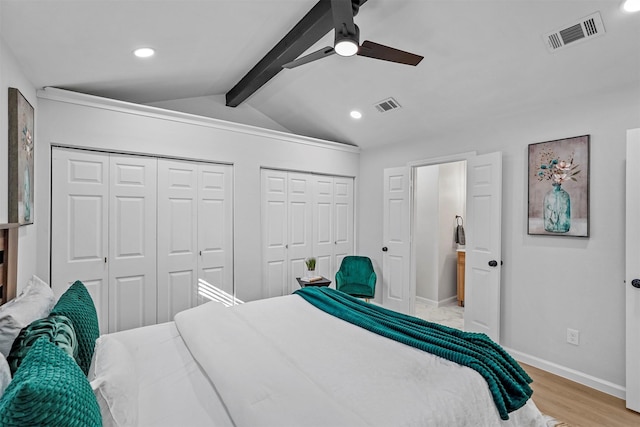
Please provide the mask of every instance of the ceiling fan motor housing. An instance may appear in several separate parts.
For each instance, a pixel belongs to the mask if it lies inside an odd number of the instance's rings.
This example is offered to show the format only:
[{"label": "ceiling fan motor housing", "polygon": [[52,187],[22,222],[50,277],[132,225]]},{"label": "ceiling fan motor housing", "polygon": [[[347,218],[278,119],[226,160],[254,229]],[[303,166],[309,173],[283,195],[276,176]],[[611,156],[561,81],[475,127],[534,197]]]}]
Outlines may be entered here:
[{"label": "ceiling fan motor housing", "polygon": [[360,31],[357,25],[354,25],[355,31],[354,33],[350,33],[345,25],[340,31],[335,31],[334,47],[335,51],[338,55],[345,56],[350,56],[354,55],[358,52],[359,46],[359,35]]},{"label": "ceiling fan motor housing", "polygon": [[353,0],[351,1],[352,5],[352,10],[354,18],[357,14],[358,14],[360,5],[360,0]]}]

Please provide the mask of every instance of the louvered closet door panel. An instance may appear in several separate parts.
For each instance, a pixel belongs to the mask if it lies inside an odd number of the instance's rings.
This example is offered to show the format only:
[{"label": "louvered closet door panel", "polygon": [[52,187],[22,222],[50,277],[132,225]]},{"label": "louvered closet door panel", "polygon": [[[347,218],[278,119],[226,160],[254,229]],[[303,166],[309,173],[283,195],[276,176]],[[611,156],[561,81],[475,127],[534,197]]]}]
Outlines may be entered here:
[{"label": "louvered closet door panel", "polygon": [[334,182],[334,178],[329,176],[320,176],[316,175],[314,178],[314,208],[313,231],[313,255],[317,260],[317,273],[333,281],[335,276],[334,255],[333,257],[335,243],[333,234],[334,224],[334,208],[333,204]]},{"label": "louvered closet door panel", "polygon": [[74,282],[79,279],[85,284],[94,301],[98,315],[101,332],[108,332],[108,267],[104,260],[108,255],[108,228],[109,158],[107,154],[58,148],[52,148],[52,170],[51,207],[52,211],[51,238],[51,284],[57,298]]},{"label": "louvered closet door panel", "polygon": [[354,254],[354,243],[353,239],[354,233],[354,197],[353,190],[354,182],[353,178],[348,178],[336,177],[334,180],[334,202],[333,206],[334,218],[334,263],[335,269],[334,274],[339,268],[343,258],[348,255]]},{"label": "louvered closet door panel", "polygon": [[198,169],[198,242],[199,252],[198,275],[198,292],[197,300],[199,304],[212,300],[221,300],[227,303],[234,293],[233,284],[233,216],[232,167],[227,165],[199,164]]},{"label": "louvered closet door panel", "polygon": [[158,322],[172,321],[175,314],[196,304],[198,251],[197,246],[197,189],[198,181],[197,165],[191,162],[158,159],[158,242],[157,246],[158,278],[157,298]]},{"label": "louvered closet door panel", "polygon": [[288,181],[286,172],[263,169],[261,173],[262,197],[262,223],[263,265],[262,296],[266,298],[284,295],[288,287],[288,254],[287,189]]},{"label": "louvered closet door panel", "polygon": [[109,243],[109,333],[156,323],[156,198],[157,160],[151,157],[111,155],[110,158]]},{"label": "louvered closet door panel", "polygon": [[295,173],[288,173],[288,225],[289,231],[288,235],[289,247],[288,253],[289,261],[289,275],[287,283],[288,294],[299,287],[294,278],[304,276],[306,267],[305,264],[305,259],[313,255],[313,176],[309,174]]}]

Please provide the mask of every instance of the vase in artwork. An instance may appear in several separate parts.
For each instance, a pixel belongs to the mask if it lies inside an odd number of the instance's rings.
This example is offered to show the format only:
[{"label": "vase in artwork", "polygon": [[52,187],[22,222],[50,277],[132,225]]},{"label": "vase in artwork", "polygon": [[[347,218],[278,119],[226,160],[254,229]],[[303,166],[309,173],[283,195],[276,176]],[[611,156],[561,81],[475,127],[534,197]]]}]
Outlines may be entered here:
[{"label": "vase in artwork", "polygon": [[24,173],[23,180],[24,185],[23,186],[23,218],[25,223],[30,223],[31,204],[30,206],[31,198],[31,191],[30,174],[28,162],[25,166],[23,173]]},{"label": "vase in artwork", "polygon": [[569,195],[562,187],[560,183],[554,183],[552,189],[547,192],[544,198],[543,205],[544,228],[547,232],[558,233],[565,233],[570,230],[571,222],[571,204]]}]

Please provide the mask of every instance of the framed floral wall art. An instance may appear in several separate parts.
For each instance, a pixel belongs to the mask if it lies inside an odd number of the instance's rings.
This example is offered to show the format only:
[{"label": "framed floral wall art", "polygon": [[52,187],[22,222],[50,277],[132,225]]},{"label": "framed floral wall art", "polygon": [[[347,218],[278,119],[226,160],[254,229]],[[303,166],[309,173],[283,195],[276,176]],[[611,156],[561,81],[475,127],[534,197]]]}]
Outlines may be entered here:
[{"label": "framed floral wall art", "polygon": [[584,135],[575,137],[531,144],[528,147],[528,235],[547,235],[585,237],[589,237],[589,153],[590,135]]},{"label": "framed floral wall art", "polygon": [[8,181],[9,187],[8,191],[9,207],[8,219],[10,223],[18,223],[22,225],[33,223],[34,205],[34,109],[17,88],[9,88],[8,99],[8,117],[9,121],[8,150],[8,170],[9,174]]}]

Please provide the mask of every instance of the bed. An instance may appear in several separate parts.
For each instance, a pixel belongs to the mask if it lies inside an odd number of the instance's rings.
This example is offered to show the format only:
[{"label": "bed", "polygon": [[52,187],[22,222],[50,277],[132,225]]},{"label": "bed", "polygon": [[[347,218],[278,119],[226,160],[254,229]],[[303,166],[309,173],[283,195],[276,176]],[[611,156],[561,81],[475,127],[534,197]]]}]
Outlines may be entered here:
[{"label": "bed", "polygon": [[[96,401],[90,405],[93,413],[83,415],[84,422],[97,411],[103,425],[178,426],[545,426],[545,419],[528,397],[506,414],[501,410],[486,378],[474,369],[381,335],[343,318],[311,301],[317,293],[338,291],[311,287],[311,297],[303,292],[227,307],[213,301],[180,313],[170,322],[101,336],[97,339],[86,376]],[[0,413],[6,406],[4,394],[0,400]],[[38,349],[46,344],[40,337],[36,342]],[[14,393],[10,383],[5,393]],[[358,305],[371,306],[357,300]]]}]

